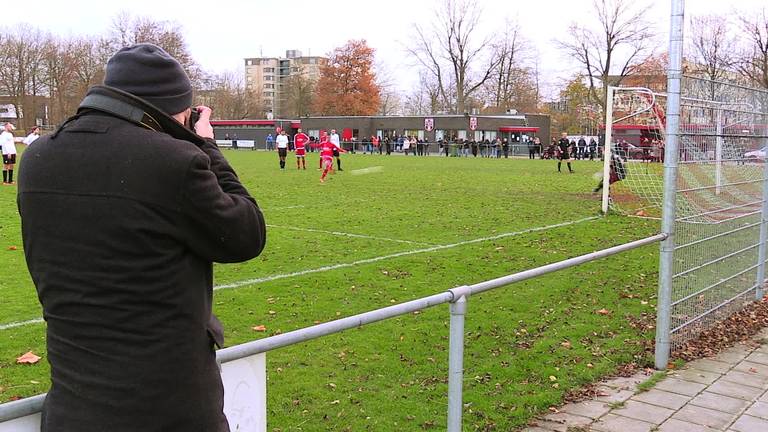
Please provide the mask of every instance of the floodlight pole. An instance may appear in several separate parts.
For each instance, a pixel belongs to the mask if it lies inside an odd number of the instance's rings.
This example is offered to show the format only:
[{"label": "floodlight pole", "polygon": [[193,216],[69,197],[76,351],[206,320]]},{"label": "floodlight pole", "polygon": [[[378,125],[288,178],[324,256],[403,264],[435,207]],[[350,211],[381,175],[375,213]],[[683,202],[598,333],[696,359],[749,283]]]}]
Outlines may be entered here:
[{"label": "floodlight pole", "polygon": [[602,212],[604,215],[608,213],[609,207],[610,172],[610,166],[612,146],[611,144],[612,140],[613,110],[614,87],[608,85],[605,109],[605,132],[604,155],[603,176],[602,181],[603,185],[602,196]]},{"label": "floodlight pole", "polygon": [[667,236],[661,243],[660,254],[659,287],[657,310],[655,356],[655,367],[660,370],[666,369],[669,360],[671,347],[671,298],[674,268],[673,264],[675,247],[676,191],[678,165],[680,125],[680,97],[681,89],[684,21],[684,0],[671,0],[671,17],[668,76],[667,118],[663,184],[664,188],[661,232]]}]

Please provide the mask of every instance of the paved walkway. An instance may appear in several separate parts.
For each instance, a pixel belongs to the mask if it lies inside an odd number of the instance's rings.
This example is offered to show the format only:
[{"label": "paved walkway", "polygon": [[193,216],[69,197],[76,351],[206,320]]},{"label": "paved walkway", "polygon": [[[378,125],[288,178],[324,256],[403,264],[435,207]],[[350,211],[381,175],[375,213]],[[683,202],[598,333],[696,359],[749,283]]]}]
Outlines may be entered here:
[{"label": "paved walkway", "polygon": [[637,385],[649,379],[649,375],[641,373],[629,378],[619,378],[608,381],[600,385],[600,397],[594,400],[566,405],[559,412],[545,416],[524,432],[704,432],[717,431],[740,432],[768,432],[768,342],[768,328],[755,338],[763,343],[759,347],[740,345],[724,351],[715,357],[693,361],[680,370],[672,372],[649,391],[637,392]]}]

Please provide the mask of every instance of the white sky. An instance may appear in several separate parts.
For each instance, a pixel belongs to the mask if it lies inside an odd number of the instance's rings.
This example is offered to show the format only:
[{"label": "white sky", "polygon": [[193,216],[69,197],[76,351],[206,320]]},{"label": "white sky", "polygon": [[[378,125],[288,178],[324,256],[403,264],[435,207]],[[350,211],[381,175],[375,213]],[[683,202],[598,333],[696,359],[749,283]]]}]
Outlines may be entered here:
[{"label": "white sky", "polygon": [[[208,71],[242,70],[244,57],[283,56],[288,49],[299,49],[305,54],[323,55],[350,39],[365,39],[376,51],[378,61],[391,71],[401,90],[406,91],[414,84],[416,75],[415,61],[407,56],[403,47],[411,38],[414,23],[427,27],[439,0],[309,0],[277,1],[251,0],[177,1],[141,0],[37,0],[32,7],[6,7],[0,19],[0,25],[7,27],[20,23],[27,23],[60,36],[107,33],[115,14],[122,11],[155,19],[175,21],[182,26],[191,54]],[[483,11],[481,30],[491,32],[502,29],[506,18],[518,22],[525,36],[539,53],[530,63],[533,67],[537,56],[543,87],[550,93],[564,79],[573,75],[576,65],[555,48],[554,39],[567,38],[568,25],[574,21],[590,22],[592,0],[477,0]],[[735,6],[742,10],[756,10],[766,6],[766,0],[687,0],[686,16],[712,13],[732,15]],[[658,28],[660,49],[665,49],[669,25],[670,0],[647,0],[654,6],[651,18]]]}]

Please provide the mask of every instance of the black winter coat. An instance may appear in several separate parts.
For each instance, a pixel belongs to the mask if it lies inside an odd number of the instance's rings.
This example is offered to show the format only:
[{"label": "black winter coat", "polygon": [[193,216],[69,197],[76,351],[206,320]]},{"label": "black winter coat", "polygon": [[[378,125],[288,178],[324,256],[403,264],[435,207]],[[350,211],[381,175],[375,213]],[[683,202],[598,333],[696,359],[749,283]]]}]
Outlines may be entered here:
[{"label": "black winter coat", "polygon": [[69,123],[55,138],[41,137],[27,149],[21,161],[18,200],[26,258],[47,322],[48,361],[51,365],[52,384],[43,408],[43,432],[229,431],[223,411],[223,391],[213,345],[223,345],[222,328],[212,311],[212,262],[240,262],[255,257],[263,250],[266,240],[265,223],[260,210],[214,143],[209,140],[200,146],[93,111]]}]

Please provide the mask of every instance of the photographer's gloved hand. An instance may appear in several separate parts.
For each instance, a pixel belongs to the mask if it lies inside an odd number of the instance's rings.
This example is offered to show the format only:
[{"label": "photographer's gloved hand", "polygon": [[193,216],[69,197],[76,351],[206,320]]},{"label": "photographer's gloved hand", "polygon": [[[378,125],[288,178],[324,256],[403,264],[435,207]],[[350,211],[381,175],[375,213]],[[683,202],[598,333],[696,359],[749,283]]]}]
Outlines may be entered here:
[{"label": "photographer's gloved hand", "polygon": [[199,114],[199,119],[194,125],[194,129],[196,134],[204,138],[208,138],[213,139],[214,137],[213,129],[210,123],[210,119],[212,111],[209,107],[201,105],[197,107]]}]

